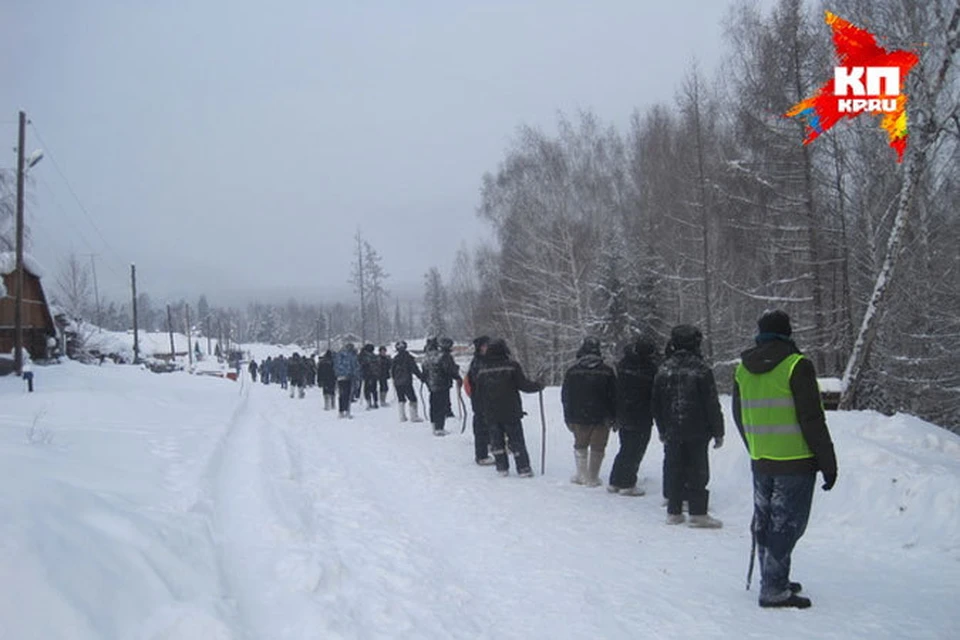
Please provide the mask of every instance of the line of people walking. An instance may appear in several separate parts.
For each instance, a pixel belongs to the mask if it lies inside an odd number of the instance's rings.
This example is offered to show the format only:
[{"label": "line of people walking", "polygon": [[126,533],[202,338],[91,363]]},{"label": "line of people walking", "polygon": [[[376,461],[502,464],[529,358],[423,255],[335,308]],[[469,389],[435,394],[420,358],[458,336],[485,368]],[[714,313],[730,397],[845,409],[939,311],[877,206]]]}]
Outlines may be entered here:
[{"label": "line of people walking", "polygon": [[[380,346],[378,352],[374,354],[374,344],[365,344],[359,355],[351,342],[338,352],[327,350],[317,358],[313,355],[306,357],[295,352],[289,359],[282,355],[275,357],[269,356],[258,364],[255,359],[249,362],[248,371],[254,383],[258,377],[265,386],[276,382],[283,389],[289,389],[291,398],[305,398],[306,388],[316,386],[320,389],[324,399],[324,410],[331,410],[338,405],[340,417],[351,417],[350,405],[359,399],[362,391],[368,410],[387,406],[388,382],[392,375],[392,361],[385,346]],[[337,400],[338,389],[342,391],[341,400]]]},{"label": "line of people walking", "polygon": [[[619,448],[610,470],[607,491],[624,496],[643,496],[647,491],[639,480],[639,469],[655,428],[663,448],[662,491],[667,524],[706,529],[722,528],[723,522],[709,514],[709,451],[724,446],[724,421],[713,371],[701,354],[702,332],[691,324],[674,326],[662,355],[652,337],[641,335],[626,345],[614,367],[604,361],[599,340],[585,337],[563,379],[560,393],[565,424],[573,437],[574,471],[571,482],[587,487],[601,487],[600,473],[611,429],[619,435]],[[799,594],[803,586],[789,579],[792,551],[805,530],[809,518],[817,472],[824,476],[823,490],[830,491],[837,480],[837,461],[820,399],[814,367],[794,343],[789,315],[780,310],[764,313],[759,320],[755,346],[743,352],[734,379],[732,412],[739,434],[752,460],[754,503],[751,531],[761,573],[760,607],[810,607],[810,600]],[[414,378],[429,391],[429,420],[435,435],[446,435],[445,422],[452,415],[450,393],[455,383],[458,402],[463,389],[471,401],[475,464],[494,467],[501,476],[509,475],[511,454],[519,477],[534,476],[522,426],[523,410],[520,393],[540,393],[544,384],[527,377],[504,340],[481,336],[474,340],[474,353],[465,376],[461,377],[449,338],[428,338],[421,367],[401,339],[391,359],[382,345],[375,355],[372,344],[365,345],[358,354],[351,342],[335,353],[325,352],[315,364],[316,383],[323,389],[325,409],[332,409],[336,390],[340,418],[351,418],[350,405],[363,393],[368,409],[385,406],[389,379],[393,378],[400,421],[422,422]],[[302,390],[300,369],[310,376],[312,359],[295,356],[259,366],[265,384],[276,378]]]},{"label": "line of people walking", "polygon": [[[590,337],[583,340],[573,365],[565,372],[561,392],[564,420],[573,437],[575,473],[570,481],[588,487],[601,486],[600,471],[611,429],[619,432],[620,446],[610,472],[608,491],[625,496],[645,495],[637,475],[655,425],[664,450],[662,476],[666,524],[709,529],[722,528],[722,522],[709,514],[709,448],[719,449],[724,443],[724,422],[713,372],[701,354],[702,332],[691,324],[674,326],[662,357],[652,339],[642,335],[626,346],[614,369],[603,361],[600,342]],[[750,456],[753,476],[754,512],[750,527],[761,574],[760,606],[766,608],[809,608],[812,602],[801,594],[802,584],[790,580],[791,554],[807,527],[817,472],[823,475],[822,490],[831,491],[837,479],[837,461],[820,398],[815,368],[794,343],[789,315],[777,309],[763,314],[758,321],[754,347],[744,351],[734,377],[732,413],[740,436]],[[488,464],[487,447],[502,475],[508,473],[505,439],[514,455],[519,475],[532,476],[520,421],[523,415],[518,392],[538,392],[543,386],[526,378],[501,339],[492,341],[485,336],[475,340],[475,353],[466,378],[474,409],[475,456],[477,464]]]}]

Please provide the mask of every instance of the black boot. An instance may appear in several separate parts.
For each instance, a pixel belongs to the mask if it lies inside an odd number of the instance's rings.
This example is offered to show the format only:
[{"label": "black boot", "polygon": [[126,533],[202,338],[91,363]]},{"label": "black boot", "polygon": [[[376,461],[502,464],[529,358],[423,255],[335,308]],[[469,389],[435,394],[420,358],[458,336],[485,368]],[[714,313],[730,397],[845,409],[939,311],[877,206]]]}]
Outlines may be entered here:
[{"label": "black boot", "polygon": [[530,465],[529,457],[526,451],[522,451],[515,454],[514,458],[518,475],[522,477],[532,477],[533,474]]},{"label": "black boot", "polygon": [[773,601],[766,601],[760,600],[759,603],[760,607],[765,608],[792,608],[805,609],[810,607],[812,603],[810,599],[792,593],[789,597],[783,600]]}]

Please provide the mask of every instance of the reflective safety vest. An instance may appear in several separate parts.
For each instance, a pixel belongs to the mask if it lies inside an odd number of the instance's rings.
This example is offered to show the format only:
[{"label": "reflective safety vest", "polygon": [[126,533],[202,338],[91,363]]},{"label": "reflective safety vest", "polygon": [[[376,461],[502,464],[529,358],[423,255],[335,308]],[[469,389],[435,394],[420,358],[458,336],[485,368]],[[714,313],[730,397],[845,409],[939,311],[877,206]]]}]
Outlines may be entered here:
[{"label": "reflective safety vest", "polygon": [[795,366],[805,357],[800,354],[791,354],[769,372],[760,374],[750,373],[742,363],[737,368],[735,377],[739,390],[742,423],[751,459],[794,460],[815,457],[801,432],[790,384],[790,380]]}]

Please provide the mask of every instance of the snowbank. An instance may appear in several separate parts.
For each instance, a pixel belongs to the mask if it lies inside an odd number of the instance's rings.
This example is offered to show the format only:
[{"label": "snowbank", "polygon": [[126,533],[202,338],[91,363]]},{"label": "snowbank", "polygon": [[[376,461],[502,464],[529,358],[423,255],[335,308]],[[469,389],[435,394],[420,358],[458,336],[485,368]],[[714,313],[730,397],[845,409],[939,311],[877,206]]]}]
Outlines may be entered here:
[{"label": "snowbank", "polygon": [[0,638],[234,638],[223,621],[230,604],[220,598],[215,547],[202,508],[201,479],[205,459],[209,458],[236,401],[236,384],[182,375],[156,376],[135,367],[89,367],[71,362],[37,371],[37,392],[25,395],[16,380],[0,381],[0,462],[6,474],[0,493],[0,573],[5,597],[0,598]]},{"label": "snowbank", "polygon": [[826,393],[834,393],[839,394],[843,392],[843,386],[841,378],[829,377],[818,378],[818,382],[821,392]]}]

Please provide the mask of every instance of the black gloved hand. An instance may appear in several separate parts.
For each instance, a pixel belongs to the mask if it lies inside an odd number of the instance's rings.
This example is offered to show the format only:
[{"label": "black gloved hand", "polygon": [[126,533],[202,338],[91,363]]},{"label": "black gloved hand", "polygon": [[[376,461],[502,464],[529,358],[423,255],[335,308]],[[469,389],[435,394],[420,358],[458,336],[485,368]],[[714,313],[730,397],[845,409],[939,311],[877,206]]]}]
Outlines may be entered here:
[{"label": "black gloved hand", "polygon": [[837,477],[837,471],[829,472],[823,471],[824,483],[821,488],[825,491],[830,491],[836,483]]}]

